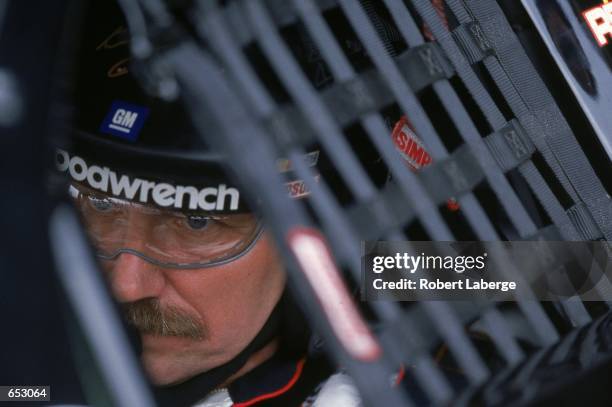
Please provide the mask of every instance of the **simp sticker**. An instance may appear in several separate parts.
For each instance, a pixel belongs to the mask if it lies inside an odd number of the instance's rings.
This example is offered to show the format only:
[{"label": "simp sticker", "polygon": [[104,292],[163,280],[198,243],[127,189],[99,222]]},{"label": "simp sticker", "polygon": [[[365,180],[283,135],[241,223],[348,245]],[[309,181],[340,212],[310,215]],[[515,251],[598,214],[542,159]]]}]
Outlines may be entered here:
[{"label": "simp sticker", "polygon": [[411,125],[406,117],[402,116],[395,126],[392,133],[392,138],[397,150],[400,152],[406,163],[412,170],[418,170],[426,166],[432,162],[432,158],[426,150],[423,143],[413,130]]},{"label": "simp sticker", "polygon": [[113,135],[133,142],[137,139],[147,117],[149,112],[148,108],[131,104],[123,101],[116,100],[112,103],[111,107],[100,128],[100,132]]},{"label": "simp sticker", "polygon": [[[392,134],[393,142],[396,148],[402,156],[407,166],[413,171],[417,171],[431,164],[432,158],[425,148],[424,144],[414,131],[412,126],[406,116],[402,116],[394,127]],[[447,208],[454,212],[460,209],[459,203],[453,197],[447,200]]]}]

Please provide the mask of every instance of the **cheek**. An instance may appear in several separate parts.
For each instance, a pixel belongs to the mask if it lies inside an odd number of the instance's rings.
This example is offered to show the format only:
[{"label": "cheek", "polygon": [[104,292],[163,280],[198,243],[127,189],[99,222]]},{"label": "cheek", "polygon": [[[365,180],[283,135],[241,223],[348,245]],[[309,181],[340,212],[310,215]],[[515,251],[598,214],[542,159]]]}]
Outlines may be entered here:
[{"label": "cheek", "polygon": [[237,347],[245,346],[260,330],[283,291],[286,277],[279,258],[276,253],[269,238],[264,235],[250,252],[233,262],[222,266],[194,271],[181,271],[179,276],[172,276],[172,284],[179,295],[190,307],[196,311],[208,327],[210,339],[209,345],[228,346],[236,343]]}]

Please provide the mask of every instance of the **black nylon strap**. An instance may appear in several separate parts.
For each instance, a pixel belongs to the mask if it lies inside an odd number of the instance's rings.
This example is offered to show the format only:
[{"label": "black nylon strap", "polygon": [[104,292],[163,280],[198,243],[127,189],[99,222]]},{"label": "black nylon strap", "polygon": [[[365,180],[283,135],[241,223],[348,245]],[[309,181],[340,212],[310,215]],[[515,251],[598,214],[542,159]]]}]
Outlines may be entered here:
[{"label": "black nylon strap", "polygon": [[270,133],[281,148],[288,146],[294,143],[302,143],[307,144],[316,139],[309,123],[305,120],[303,116],[294,106],[290,105],[282,109],[277,110],[265,120],[266,125],[270,131]]},{"label": "black nylon strap", "polygon": [[460,25],[453,31],[453,35],[457,43],[461,48],[471,65],[481,60],[494,53],[490,43],[484,34],[479,24],[475,22],[471,22],[469,23]]},{"label": "black nylon strap", "polygon": [[551,95],[537,75],[518,39],[508,24],[502,11],[496,3],[486,0],[467,0],[463,2],[452,0],[448,2],[454,10],[464,7],[481,26],[495,52],[496,58],[485,61],[488,69],[513,110],[527,129],[530,136],[571,197],[583,202],[592,214],[594,220],[607,239],[612,239],[612,201],[598,178]]},{"label": "black nylon strap", "polygon": [[436,203],[440,204],[446,201],[450,198],[459,197],[464,194],[472,191],[476,185],[484,179],[484,174],[482,169],[478,164],[469,146],[464,144],[456,150],[444,160],[433,163],[424,169],[419,173],[419,177]]},{"label": "black nylon strap", "polygon": [[584,203],[578,203],[566,211],[568,215],[581,234],[584,240],[598,240],[603,238],[603,234],[599,229],[588,208]]},{"label": "black nylon strap", "polygon": [[519,122],[513,119],[507,125],[496,132],[486,137],[485,142],[487,146],[499,165],[505,172],[515,168],[528,159],[529,159],[535,150],[535,147],[531,141],[526,135]]},{"label": "black nylon strap", "polygon": [[413,91],[417,92],[441,79],[447,79],[453,76],[454,70],[452,66],[447,60],[439,46],[434,42],[430,42],[408,49],[397,57],[396,61],[402,73]]},{"label": "black nylon strap", "polygon": [[378,110],[391,103],[393,100],[386,85],[377,72],[373,70],[369,70],[350,80],[333,84],[322,92],[322,96],[325,103],[339,124],[345,126],[358,120],[365,115]]}]

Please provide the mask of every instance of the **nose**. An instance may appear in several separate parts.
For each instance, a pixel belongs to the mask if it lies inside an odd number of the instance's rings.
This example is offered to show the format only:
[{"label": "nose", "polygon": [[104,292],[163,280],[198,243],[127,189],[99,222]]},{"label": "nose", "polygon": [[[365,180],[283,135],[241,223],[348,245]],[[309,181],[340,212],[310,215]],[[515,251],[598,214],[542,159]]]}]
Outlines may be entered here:
[{"label": "nose", "polygon": [[109,278],[112,291],[117,301],[121,303],[132,302],[147,298],[156,298],[160,296],[166,283],[163,272],[156,266],[141,258],[136,255],[129,253],[122,253],[106,267]]},{"label": "nose", "polygon": [[[109,262],[105,267],[108,273],[112,291],[118,302],[132,302],[147,298],[154,298],[159,297],[166,283],[165,277],[162,270],[157,266],[132,253],[121,253],[117,258]],[[140,252],[144,252],[149,224],[151,220],[135,211],[130,211],[124,225],[124,246]]]}]

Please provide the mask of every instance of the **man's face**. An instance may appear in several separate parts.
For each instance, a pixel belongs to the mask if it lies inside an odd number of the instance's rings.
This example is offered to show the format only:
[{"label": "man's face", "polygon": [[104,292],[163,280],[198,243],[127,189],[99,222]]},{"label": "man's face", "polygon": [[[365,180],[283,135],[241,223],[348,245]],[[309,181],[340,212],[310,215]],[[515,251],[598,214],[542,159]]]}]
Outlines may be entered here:
[{"label": "man's face", "polygon": [[[114,296],[125,308],[128,321],[140,331],[143,349],[142,362],[153,383],[160,385],[177,383],[229,361],[244,349],[261,329],[281,295],[285,284],[285,274],[270,237],[264,233],[243,255],[227,263],[204,268],[180,269],[157,265],[133,253],[122,252],[112,260],[101,260]],[[171,249],[175,249],[178,258],[185,257],[186,247],[196,242],[170,242],[162,248],[161,243],[151,244],[160,224],[168,223],[163,217],[131,208],[123,208],[121,212],[113,212],[99,202],[94,205],[89,200],[78,203],[86,224],[95,244],[105,240],[103,235],[118,234],[118,227],[125,231],[120,234],[124,247],[155,255],[162,252],[158,257],[171,258]],[[208,224],[209,230],[220,236],[224,234],[219,225]],[[172,231],[162,227],[163,235],[172,240]],[[213,248],[211,238],[198,237]],[[199,234],[195,233],[188,238],[197,239]],[[91,221],[103,216],[101,221]]]}]

